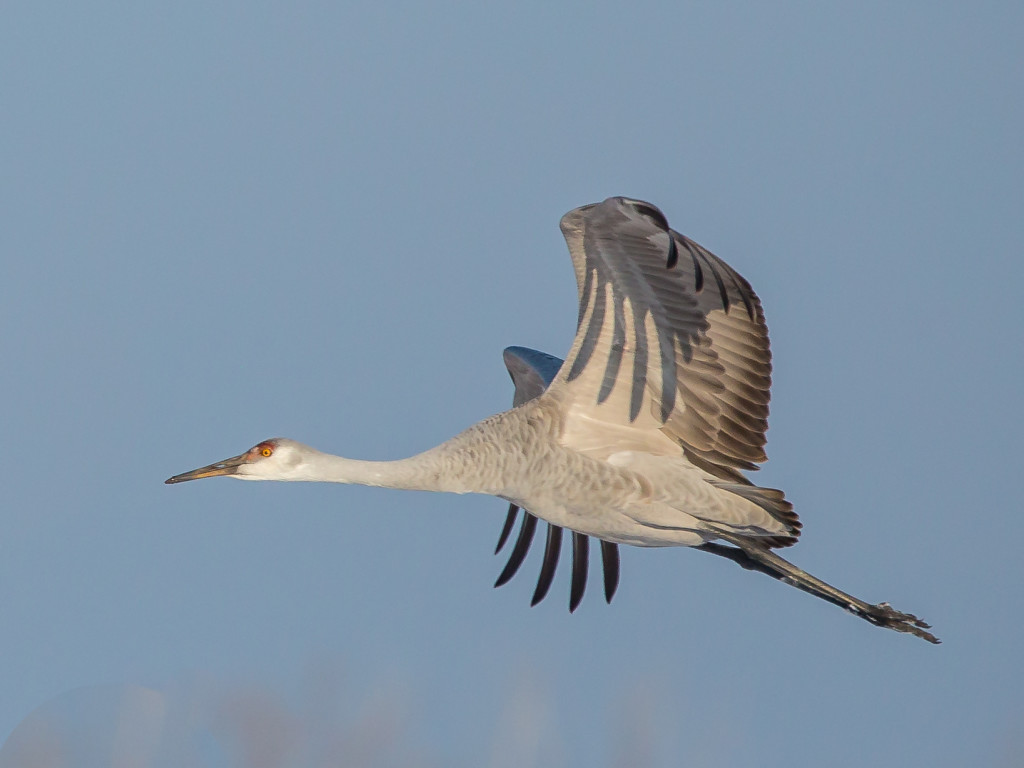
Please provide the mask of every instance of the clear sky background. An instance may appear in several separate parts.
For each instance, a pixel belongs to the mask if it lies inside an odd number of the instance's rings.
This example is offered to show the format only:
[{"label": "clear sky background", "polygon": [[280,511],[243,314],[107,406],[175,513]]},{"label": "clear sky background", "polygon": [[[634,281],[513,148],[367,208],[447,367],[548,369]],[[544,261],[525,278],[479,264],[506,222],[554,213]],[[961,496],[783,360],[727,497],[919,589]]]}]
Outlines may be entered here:
[{"label": "clear sky background", "polygon": [[[1019,3],[305,3],[7,3],[0,10],[0,432],[4,441],[0,515],[0,726],[5,767],[39,743],[76,766],[133,748],[144,765],[689,766],[1016,766],[1024,762],[1023,515],[1019,492],[1024,344],[1024,13]],[[565,355],[576,323],[576,286],[557,220],[565,210],[618,193],[655,201],[673,225],[727,260],[753,283],[764,304],[776,354],[768,463],[756,481],[786,489],[806,524],[793,561],[858,596],[915,612],[932,622],[943,646],[882,630],[777,582],[694,551],[624,549],[619,595],[605,606],[595,568],[583,606],[568,614],[568,557],[546,602],[529,608],[542,543],[509,587],[491,589],[505,559],[491,554],[506,507],[500,500],[321,485],[205,481],[167,488],[162,480],[279,434],[355,458],[397,458],[425,449],[511,403],[501,348],[517,343]]]}]

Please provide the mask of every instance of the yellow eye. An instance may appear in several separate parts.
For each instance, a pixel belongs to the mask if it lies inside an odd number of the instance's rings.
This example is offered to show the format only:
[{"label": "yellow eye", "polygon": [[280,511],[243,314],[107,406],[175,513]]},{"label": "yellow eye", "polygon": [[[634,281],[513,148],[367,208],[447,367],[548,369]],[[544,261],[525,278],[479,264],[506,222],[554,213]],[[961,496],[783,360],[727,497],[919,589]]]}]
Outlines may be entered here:
[{"label": "yellow eye", "polygon": [[273,449],[269,446],[264,445],[260,449],[260,454],[264,457],[268,457],[272,455]]}]

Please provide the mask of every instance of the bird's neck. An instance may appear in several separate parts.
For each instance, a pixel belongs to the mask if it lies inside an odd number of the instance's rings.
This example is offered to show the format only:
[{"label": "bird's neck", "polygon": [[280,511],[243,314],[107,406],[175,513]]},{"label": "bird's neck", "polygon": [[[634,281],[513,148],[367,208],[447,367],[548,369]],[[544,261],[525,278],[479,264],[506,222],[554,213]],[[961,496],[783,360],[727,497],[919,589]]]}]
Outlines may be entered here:
[{"label": "bird's neck", "polygon": [[474,425],[444,443],[417,455],[396,461],[362,461],[316,452],[300,471],[304,476],[292,479],[336,482],[413,490],[487,494],[502,496],[512,495],[537,464],[542,463],[553,442],[555,422],[535,405],[527,404],[518,409],[500,413]]},{"label": "bird's neck", "polygon": [[357,460],[329,454],[320,453],[308,460],[303,468],[301,480],[323,481],[411,490],[442,491],[461,493],[470,492],[477,489],[465,487],[457,473],[451,472],[443,452],[436,448],[408,458],[392,461],[377,461]]}]

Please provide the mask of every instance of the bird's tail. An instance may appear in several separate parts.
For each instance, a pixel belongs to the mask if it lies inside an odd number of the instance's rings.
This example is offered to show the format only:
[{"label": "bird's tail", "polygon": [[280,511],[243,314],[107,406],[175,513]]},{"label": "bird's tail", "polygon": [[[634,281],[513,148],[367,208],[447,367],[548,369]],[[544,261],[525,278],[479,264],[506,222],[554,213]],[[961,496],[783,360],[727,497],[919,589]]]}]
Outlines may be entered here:
[{"label": "bird's tail", "polygon": [[759,541],[770,548],[778,548],[790,546],[796,543],[801,532],[802,524],[792,505],[785,497],[783,491],[770,488],[765,488],[749,484],[729,482],[716,482],[712,484],[721,489],[737,495],[757,505],[785,527],[786,532],[782,535],[760,538]]}]

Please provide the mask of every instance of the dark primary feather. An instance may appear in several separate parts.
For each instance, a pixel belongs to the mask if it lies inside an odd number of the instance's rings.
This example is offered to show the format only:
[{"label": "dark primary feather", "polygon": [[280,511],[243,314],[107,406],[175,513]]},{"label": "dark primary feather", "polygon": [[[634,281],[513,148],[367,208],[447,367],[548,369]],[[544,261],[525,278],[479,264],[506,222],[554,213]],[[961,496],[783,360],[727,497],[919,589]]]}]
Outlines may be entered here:
[{"label": "dark primary feather", "polygon": [[531,602],[531,607],[536,605],[546,596],[554,577],[558,562],[561,547],[562,535],[562,528],[549,523],[541,571]]},{"label": "dark primary feather", "polygon": [[518,537],[507,564],[495,583],[495,587],[501,586],[508,582],[515,574],[521,565],[528,551],[533,538],[537,522],[537,518],[530,514],[526,514]]},{"label": "dark primary feather", "polygon": [[[538,604],[547,596],[555,575],[561,548],[562,527],[549,524],[541,571],[531,602],[531,606]],[[576,610],[584,595],[589,569],[589,536],[573,531],[573,557],[570,599],[570,613]],[[524,510],[521,529],[508,562],[496,582],[495,587],[502,586],[514,576],[525,559],[534,537],[537,518]],[[617,589],[619,578],[619,553],[617,544],[599,539],[601,547],[605,600],[610,603]],[[507,539],[520,509],[517,505],[510,504],[508,512],[495,553],[500,551]]]},{"label": "dark primary feather", "polygon": [[[631,207],[640,214],[651,221],[661,230],[667,234],[672,234],[667,220],[663,213],[656,207],[651,204],[642,201],[632,200],[625,200]],[[668,246],[666,262],[666,268],[671,269],[676,266],[678,259],[678,252],[677,245],[674,239],[670,237],[668,240]]]},{"label": "dark primary feather", "polygon": [[519,511],[519,507],[510,503],[507,514],[506,519],[499,537],[494,553],[497,554],[502,549],[510,534],[514,524],[517,515]]},{"label": "dark primary feather", "polygon": [[606,602],[610,604],[618,586],[620,568],[618,546],[616,543],[600,540],[604,575],[604,587]]},{"label": "dark primary feather", "polygon": [[571,613],[575,611],[583,597],[587,583],[589,552],[589,537],[573,531],[573,565],[569,609]]}]

